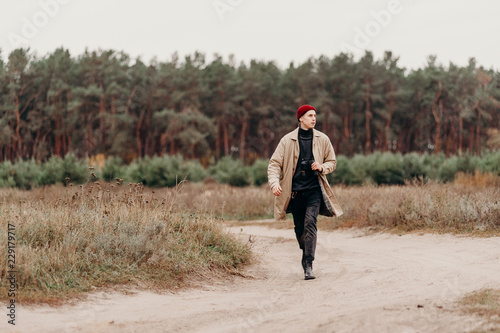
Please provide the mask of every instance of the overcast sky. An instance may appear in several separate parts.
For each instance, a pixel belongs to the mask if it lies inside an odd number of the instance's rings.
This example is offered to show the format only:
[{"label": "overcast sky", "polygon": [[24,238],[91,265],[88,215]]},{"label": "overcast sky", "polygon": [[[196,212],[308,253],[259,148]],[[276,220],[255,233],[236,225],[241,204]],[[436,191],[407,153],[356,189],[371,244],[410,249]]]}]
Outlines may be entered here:
[{"label": "overcast sky", "polygon": [[462,66],[467,64],[470,57],[475,57],[479,65],[500,71],[500,1],[491,0],[253,0],[36,0],[8,0],[0,3],[0,46],[4,60],[17,46],[29,47],[42,56],[61,46],[70,50],[73,57],[82,54],[84,50],[109,49],[124,51],[133,58],[140,56],[147,63],[154,57],[167,61],[176,50],[182,56],[199,51],[205,53],[209,62],[215,52],[226,58],[233,53],[238,62],[253,59],[276,61],[281,68],[286,68],[292,60],[298,65],[310,57],[325,55],[331,58],[343,51],[351,51],[357,60],[365,49],[371,50],[379,60],[387,49],[400,57],[399,65],[409,69],[424,68],[428,55],[437,55],[438,62],[446,66],[451,62]]}]

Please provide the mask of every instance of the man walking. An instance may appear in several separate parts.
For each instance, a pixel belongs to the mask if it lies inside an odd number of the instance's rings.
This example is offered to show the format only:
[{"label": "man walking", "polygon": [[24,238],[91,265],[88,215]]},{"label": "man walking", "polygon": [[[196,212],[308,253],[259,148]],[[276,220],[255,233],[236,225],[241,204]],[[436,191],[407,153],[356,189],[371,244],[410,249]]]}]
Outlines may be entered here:
[{"label": "man walking", "polygon": [[294,222],[294,229],[299,246],[302,251],[302,265],[306,280],[315,278],[312,269],[312,264],[315,254],[317,234],[317,215],[334,216],[339,216],[343,214],[342,210],[336,199],[326,178],[326,174],[331,173],[336,168],[336,159],[333,147],[328,137],[323,133],[314,129],[316,122],[316,109],[309,105],[302,105],[297,111],[298,128],[287,134],[282,138],[270,160],[268,168],[268,181],[275,198],[274,216],[276,220],[286,220],[286,213],[292,213]]}]

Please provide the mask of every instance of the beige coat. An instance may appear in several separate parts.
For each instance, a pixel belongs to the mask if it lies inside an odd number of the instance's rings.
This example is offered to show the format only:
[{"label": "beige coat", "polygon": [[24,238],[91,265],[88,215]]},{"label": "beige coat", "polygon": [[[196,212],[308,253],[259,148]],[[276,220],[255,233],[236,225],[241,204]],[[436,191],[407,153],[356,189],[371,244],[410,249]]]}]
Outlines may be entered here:
[{"label": "beige coat", "polygon": [[[291,198],[292,180],[296,167],[300,152],[298,137],[298,128],[283,137],[280,141],[275,151],[270,160],[268,168],[268,181],[271,189],[277,185],[281,185],[282,189],[282,194],[275,198],[274,216],[276,220],[286,220],[286,214],[291,212],[288,207]],[[316,162],[322,163],[322,172],[319,173],[320,184],[323,196],[323,200],[320,210],[320,215],[333,216],[339,216],[343,214],[342,210],[326,178],[326,174],[333,172],[336,166],[336,159],[334,150],[328,137],[323,133],[317,130],[313,129],[313,155]]]}]

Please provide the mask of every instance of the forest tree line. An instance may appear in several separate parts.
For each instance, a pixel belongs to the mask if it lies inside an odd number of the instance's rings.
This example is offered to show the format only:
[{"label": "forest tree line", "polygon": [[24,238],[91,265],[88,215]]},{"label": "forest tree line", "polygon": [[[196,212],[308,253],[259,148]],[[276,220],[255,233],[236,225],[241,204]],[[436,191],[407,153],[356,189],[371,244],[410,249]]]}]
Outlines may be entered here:
[{"label": "forest tree line", "polygon": [[152,60],[147,64],[124,53],[112,50],[88,51],[74,58],[68,50],[61,48],[40,58],[28,49],[18,49],[11,52],[5,62],[0,57],[0,160],[34,159],[45,162],[50,156],[64,156],[71,153],[78,157],[88,157],[97,155],[118,156],[129,162],[139,157],[179,154],[188,159],[199,159],[205,166],[225,156],[237,157],[246,161],[270,157],[280,138],[296,126],[296,109],[303,104],[313,104],[318,110],[317,128],[329,136],[337,153],[348,156],[375,152],[469,154],[498,149],[500,124],[500,72],[480,67],[472,57],[467,66],[461,67],[451,63],[445,67],[438,63],[435,56],[429,56],[425,68],[409,71],[398,65],[398,57],[387,51],[381,59],[375,59],[370,51],[356,61],[352,55],[342,53],[331,58],[323,56],[281,69],[275,62],[254,60],[248,64],[238,63],[232,55],[227,60],[216,54],[209,62],[204,54],[197,52],[180,59],[176,53],[167,61]]}]

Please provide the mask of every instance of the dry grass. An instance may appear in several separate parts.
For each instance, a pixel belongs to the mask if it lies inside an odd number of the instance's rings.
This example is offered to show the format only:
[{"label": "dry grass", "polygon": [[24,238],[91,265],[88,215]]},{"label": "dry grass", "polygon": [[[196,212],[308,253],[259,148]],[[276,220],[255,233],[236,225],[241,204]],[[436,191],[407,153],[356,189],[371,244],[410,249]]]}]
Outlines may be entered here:
[{"label": "dry grass", "polygon": [[[319,217],[319,227],[323,229],[352,228],[350,227],[367,228],[375,231],[408,232],[419,231],[445,233],[462,233],[487,236],[500,234],[500,177],[489,174],[476,173],[475,175],[467,175],[459,174],[453,184],[443,184],[432,182],[425,184],[417,182],[403,186],[380,186],[368,185],[361,187],[349,187],[335,186],[334,192],[344,211],[344,215],[339,218]],[[255,219],[272,219],[274,198],[267,186],[256,188],[237,188],[213,184],[191,184],[186,187],[185,195],[190,199],[189,206],[191,211],[209,212],[223,218],[240,220]],[[267,225],[280,228],[289,227],[291,223],[267,222]]]},{"label": "dry grass", "polygon": [[[159,288],[167,288],[186,284],[191,278],[224,272],[234,273],[243,265],[251,260],[251,251],[249,245],[240,242],[223,230],[216,218],[203,214],[195,214],[186,209],[182,200],[188,201],[179,188],[155,193],[136,184],[128,186],[95,183],[79,187],[53,187],[31,191],[0,190],[0,220],[5,221],[0,233],[0,244],[7,244],[7,222],[16,226],[16,244],[17,286],[16,301],[31,302],[53,302],[91,290],[95,287],[129,284]],[[7,300],[7,246],[3,246],[0,251],[0,299]]]},{"label": "dry grass", "polygon": [[[319,227],[323,229],[352,228],[350,227],[366,228],[376,231],[411,232],[416,231],[446,233],[462,233],[487,236],[492,235],[500,235],[500,185],[500,177],[487,174],[476,173],[475,175],[459,175],[453,184],[441,184],[433,182],[425,184],[417,182],[403,186],[380,186],[368,185],[361,187],[349,187],[335,186],[334,191],[344,211],[344,215],[339,218],[319,217]],[[189,205],[191,210],[210,212],[226,219],[244,220],[249,219],[272,219],[274,198],[267,186],[256,188],[237,188],[212,184],[191,184],[186,189],[186,194],[190,199]],[[280,228],[290,226],[289,223],[269,222],[263,224]]]},{"label": "dry grass", "polygon": [[453,184],[459,185],[479,187],[500,187],[500,176],[495,175],[490,173],[483,173],[478,170],[476,170],[474,174],[468,174],[461,172],[456,175]]},{"label": "dry grass", "polygon": [[[233,272],[252,259],[249,244],[242,244],[223,230],[220,220],[272,219],[274,197],[267,186],[238,188],[210,183],[202,184],[186,184],[181,188],[148,189],[139,184],[123,185],[119,181],[113,184],[98,182],[81,186],[51,187],[29,191],[0,189],[0,217],[5,225],[0,231],[0,244],[7,244],[7,222],[16,225],[16,259],[18,263],[18,301],[54,301],[102,286],[125,284],[144,285],[163,288],[185,284],[187,276],[202,276],[216,272]],[[345,213],[341,218],[319,218],[319,228],[326,229],[358,227],[373,230],[404,232],[420,231],[435,232],[469,233],[488,236],[500,234],[500,190],[495,178],[485,181],[483,176],[474,178],[459,177],[454,184],[410,184],[406,186],[391,186],[335,187],[334,191]],[[6,299],[8,293],[6,274],[7,246],[0,249],[0,299]],[[262,222],[271,226],[293,227],[289,219],[286,223]]]},{"label": "dry grass", "polygon": [[273,212],[274,196],[268,189],[267,184],[260,187],[235,187],[213,183],[197,184],[189,183],[184,187],[183,192],[184,202],[188,211],[206,214],[211,214],[226,219],[246,220],[255,219],[264,219],[273,217]]},{"label": "dry grass", "polygon": [[471,293],[462,298],[460,302],[461,309],[464,313],[477,315],[485,321],[479,330],[475,332],[500,332],[500,290],[485,289]]},{"label": "dry grass", "polygon": [[376,230],[390,230],[408,232],[421,230],[435,232],[468,233],[492,235],[500,235],[500,188],[493,186],[474,186],[455,184],[443,184],[432,183],[424,185],[415,185],[383,187],[367,186],[360,188],[337,188],[335,192],[339,198],[345,215],[337,219],[321,219],[321,226],[331,229],[349,227],[367,227]]}]

